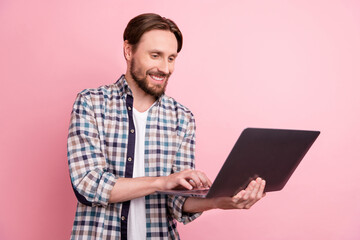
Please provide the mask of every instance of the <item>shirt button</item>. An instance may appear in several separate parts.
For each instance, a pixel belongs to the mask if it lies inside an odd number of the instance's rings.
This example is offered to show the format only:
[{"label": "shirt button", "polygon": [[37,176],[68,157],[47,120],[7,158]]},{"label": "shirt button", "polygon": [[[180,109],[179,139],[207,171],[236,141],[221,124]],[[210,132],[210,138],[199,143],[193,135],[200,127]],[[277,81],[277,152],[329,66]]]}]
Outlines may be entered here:
[{"label": "shirt button", "polygon": [[129,105],[128,108],[129,111],[132,109]]},{"label": "shirt button", "polygon": [[132,160],[131,156],[130,158],[129,156],[128,161],[131,162]]},{"label": "shirt button", "polygon": [[131,133],[135,133],[133,132],[136,130],[132,129],[130,131]]},{"label": "shirt button", "polygon": [[123,221],[125,221],[126,217],[125,219],[125,216],[122,216],[121,219]]}]

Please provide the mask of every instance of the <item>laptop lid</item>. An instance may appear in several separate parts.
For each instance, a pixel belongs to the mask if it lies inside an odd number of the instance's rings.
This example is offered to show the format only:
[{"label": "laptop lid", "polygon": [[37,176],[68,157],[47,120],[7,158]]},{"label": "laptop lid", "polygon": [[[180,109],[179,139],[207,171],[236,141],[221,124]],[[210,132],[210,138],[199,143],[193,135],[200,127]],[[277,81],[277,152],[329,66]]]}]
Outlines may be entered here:
[{"label": "laptop lid", "polygon": [[228,196],[233,196],[241,190],[246,188],[250,181],[259,177],[266,180],[265,192],[278,191],[284,187],[300,162],[308,151],[320,133],[319,131],[255,128],[247,128],[242,132],[222,167],[211,187],[207,193],[197,194],[195,190],[179,190],[159,191],[162,193],[174,195],[204,197],[208,198]]}]

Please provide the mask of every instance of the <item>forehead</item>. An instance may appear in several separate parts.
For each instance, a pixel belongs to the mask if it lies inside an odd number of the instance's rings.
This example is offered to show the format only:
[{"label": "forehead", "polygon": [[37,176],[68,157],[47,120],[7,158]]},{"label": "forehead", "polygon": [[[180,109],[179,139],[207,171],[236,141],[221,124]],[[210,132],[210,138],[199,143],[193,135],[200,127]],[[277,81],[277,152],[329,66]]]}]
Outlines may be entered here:
[{"label": "forehead", "polygon": [[177,54],[177,41],[175,36],[172,32],[165,30],[152,30],[143,34],[139,42],[138,46],[138,50],[142,49],[143,50],[148,51],[155,50],[170,54]]}]

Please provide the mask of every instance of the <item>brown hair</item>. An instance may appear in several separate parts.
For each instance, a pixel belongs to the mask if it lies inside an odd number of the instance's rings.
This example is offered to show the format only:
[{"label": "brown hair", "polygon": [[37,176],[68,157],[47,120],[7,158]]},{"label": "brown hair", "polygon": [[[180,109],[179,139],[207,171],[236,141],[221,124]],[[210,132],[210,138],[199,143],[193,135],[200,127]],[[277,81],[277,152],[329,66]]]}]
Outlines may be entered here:
[{"label": "brown hair", "polygon": [[130,20],[124,32],[123,37],[124,41],[128,40],[128,43],[132,45],[132,50],[135,51],[140,40],[142,35],[147,32],[154,29],[165,30],[172,32],[175,36],[177,40],[177,52],[180,52],[182,45],[182,34],[176,24],[171,20],[154,13],[148,13],[144,14],[141,14]]}]

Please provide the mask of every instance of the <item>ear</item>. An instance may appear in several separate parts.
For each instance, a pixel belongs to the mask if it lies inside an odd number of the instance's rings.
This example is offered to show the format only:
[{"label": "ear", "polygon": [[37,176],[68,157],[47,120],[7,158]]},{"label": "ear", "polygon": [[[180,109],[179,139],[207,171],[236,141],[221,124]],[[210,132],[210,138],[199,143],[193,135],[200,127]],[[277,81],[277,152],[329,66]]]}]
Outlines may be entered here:
[{"label": "ear", "polygon": [[124,50],[123,48],[124,52],[124,56],[127,61],[130,61],[132,56],[132,45],[129,44],[127,39],[126,41],[125,39],[124,44],[124,48],[123,46]]}]

